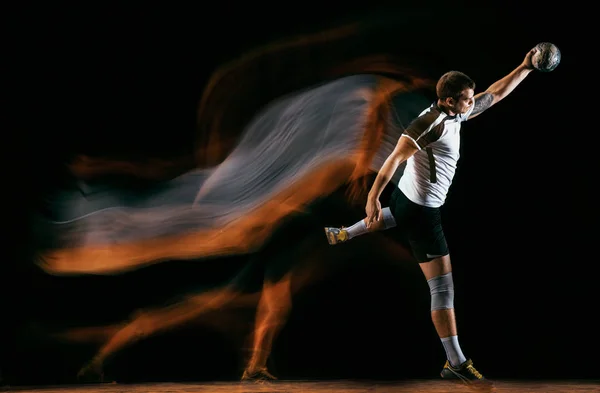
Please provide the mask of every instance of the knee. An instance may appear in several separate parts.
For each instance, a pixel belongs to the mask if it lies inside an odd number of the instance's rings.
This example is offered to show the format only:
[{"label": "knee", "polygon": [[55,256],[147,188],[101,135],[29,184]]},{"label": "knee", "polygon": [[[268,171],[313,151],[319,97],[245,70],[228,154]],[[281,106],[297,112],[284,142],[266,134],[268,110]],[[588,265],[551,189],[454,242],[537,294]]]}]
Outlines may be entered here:
[{"label": "knee", "polygon": [[431,311],[449,309],[454,308],[454,288],[452,276],[452,272],[450,272],[445,274],[436,276],[427,281],[430,289],[431,299]]}]

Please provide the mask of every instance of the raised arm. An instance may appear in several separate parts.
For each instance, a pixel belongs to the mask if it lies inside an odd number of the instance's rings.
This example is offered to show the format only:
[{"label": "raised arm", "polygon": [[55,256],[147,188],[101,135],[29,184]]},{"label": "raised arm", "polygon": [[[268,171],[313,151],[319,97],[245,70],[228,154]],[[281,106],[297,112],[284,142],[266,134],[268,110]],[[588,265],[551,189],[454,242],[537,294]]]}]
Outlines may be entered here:
[{"label": "raised arm", "polygon": [[507,75],[494,83],[484,91],[474,96],[474,109],[468,119],[472,119],[503,99],[513,91],[526,77],[533,69],[532,60],[533,55],[538,51],[534,48],[527,53],[523,62]]}]

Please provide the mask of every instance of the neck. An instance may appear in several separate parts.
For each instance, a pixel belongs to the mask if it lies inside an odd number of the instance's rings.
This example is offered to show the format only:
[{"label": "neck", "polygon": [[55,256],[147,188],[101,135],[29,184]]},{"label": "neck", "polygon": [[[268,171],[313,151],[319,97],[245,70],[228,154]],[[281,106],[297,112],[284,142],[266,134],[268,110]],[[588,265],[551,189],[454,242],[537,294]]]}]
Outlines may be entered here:
[{"label": "neck", "polygon": [[443,103],[443,101],[438,99],[437,102],[437,106],[444,112],[450,116],[455,116],[456,114],[456,113],[452,111],[453,110]]}]

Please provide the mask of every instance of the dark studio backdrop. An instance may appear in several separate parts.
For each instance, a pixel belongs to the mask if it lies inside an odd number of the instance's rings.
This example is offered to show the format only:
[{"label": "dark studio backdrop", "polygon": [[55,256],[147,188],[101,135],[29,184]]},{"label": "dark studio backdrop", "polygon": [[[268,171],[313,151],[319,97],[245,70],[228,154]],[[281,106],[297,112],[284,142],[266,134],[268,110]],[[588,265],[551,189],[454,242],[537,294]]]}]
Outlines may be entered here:
[{"label": "dark studio backdrop", "polygon": [[[575,65],[578,39],[555,21],[585,12],[550,5],[532,10],[500,5],[486,8],[394,5],[328,6],[304,4],[246,5],[223,4],[206,8],[162,7],[32,8],[11,14],[9,41],[8,105],[13,123],[4,137],[12,140],[3,146],[7,162],[4,188],[8,197],[10,257],[3,260],[1,362],[4,381],[14,384],[74,383],[77,370],[97,350],[96,344],[64,342],[50,335],[67,327],[109,324],[124,320],[137,309],[159,304],[178,295],[222,285],[250,262],[319,256],[329,274],[297,293],[290,319],[275,342],[270,367],[280,378],[364,378],[387,379],[436,378],[446,356],[429,319],[429,290],[417,266],[406,261],[394,261],[385,251],[383,234],[361,237],[341,249],[327,246],[321,227],[351,224],[362,217],[363,205],[345,204],[342,189],[316,207],[308,221],[284,230],[257,255],[201,261],[172,261],[114,277],[53,277],[37,269],[32,262],[30,215],[45,192],[71,183],[63,164],[76,154],[167,158],[190,154],[194,142],[197,105],[208,77],[219,66],[254,47],[291,35],[314,32],[352,21],[399,20],[375,39],[356,46],[369,53],[372,44],[412,59],[422,71],[435,78],[451,68],[464,71],[476,80],[479,92],[517,66],[530,48],[542,40],[556,43],[564,54],[561,65],[552,73],[533,72],[505,101],[465,126],[458,171],[442,215],[453,261],[459,336],[465,354],[490,378],[598,378],[593,313],[596,305],[592,269],[596,263],[594,158],[586,152],[595,141],[575,124],[581,100],[573,86],[581,72]],[[107,364],[107,372],[119,381],[237,380],[243,366],[240,336],[252,325],[252,307],[223,311],[147,339],[123,351]],[[289,70],[289,78],[302,71],[304,58]],[[309,251],[289,239],[308,239]],[[263,274],[258,271],[256,289]]]}]

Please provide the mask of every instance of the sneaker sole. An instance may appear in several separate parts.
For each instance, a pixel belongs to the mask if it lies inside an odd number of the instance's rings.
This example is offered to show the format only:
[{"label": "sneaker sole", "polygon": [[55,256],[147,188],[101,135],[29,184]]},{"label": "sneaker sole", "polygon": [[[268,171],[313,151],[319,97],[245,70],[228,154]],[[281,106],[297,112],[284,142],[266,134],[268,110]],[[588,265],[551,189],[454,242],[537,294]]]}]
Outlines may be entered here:
[{"label": "sneaker sole", "polygon": [[324,231],[326,235],[328,242],[330,245],[334,245],[338,243],[337,242],[335,238],[335,235],[331,232],[326,229],[328,228],[325,228]]}]

